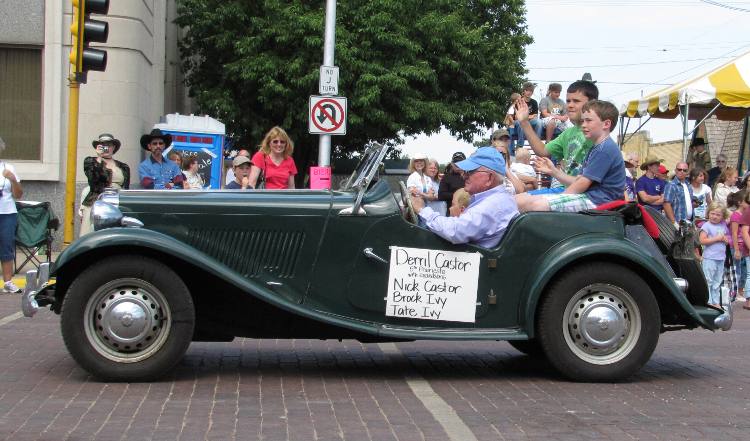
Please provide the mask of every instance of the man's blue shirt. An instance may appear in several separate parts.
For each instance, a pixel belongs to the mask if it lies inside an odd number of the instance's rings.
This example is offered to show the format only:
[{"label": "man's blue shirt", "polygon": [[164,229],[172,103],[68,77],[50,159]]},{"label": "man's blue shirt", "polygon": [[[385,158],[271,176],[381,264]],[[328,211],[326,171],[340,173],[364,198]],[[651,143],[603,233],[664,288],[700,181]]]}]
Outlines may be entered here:
[{"label": "man's blue shirt", "polygon": [[503,184],[472,196],[470,206],[458,217],[449,217],[443,216],[428,207],[423,208],[419,214],[430,230],[439,236],[455,244],[470,243],[486,248],[493,248],[500,242],[509,223],[519,213],[514,197],[506,191]]},{"label": "man's blue shirt", "polygon": [[[178,176],[181,176],[181,170],[175,163],[162,156],[162,162],[155,161],[150,154],[145,160],[141,162],[138,169],[141,183],[144,188],[155,189],[166,189],[165,185],[170,182],[174,182],[173,179]],[[150,180],[153,184],[148,184]],[[181,187],[181,178],[179,180]],[[146,177],[146,182],[143,181]]]},{"label": "man's blue shirt", "polygon": [[[670,202],[676,223],[682,220],[689,220],[687,210],[686,201],[683,183],[676,177],[667,183],[664,193],[664,202]],[[692,188],[685,180],[684,184],[688,189],[690,199],[692,199]]]}]

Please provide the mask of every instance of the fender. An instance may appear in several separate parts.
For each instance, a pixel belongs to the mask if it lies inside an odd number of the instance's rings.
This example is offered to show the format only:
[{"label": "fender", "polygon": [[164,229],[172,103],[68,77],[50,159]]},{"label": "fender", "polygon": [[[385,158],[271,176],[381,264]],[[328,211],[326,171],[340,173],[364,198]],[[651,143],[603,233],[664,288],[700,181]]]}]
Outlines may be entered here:
[{"label": "fender", "polygon": [[523,291],[529,293],[526,303],[521,307],[526,309],[519,312],[522,319],[521,327],[526,329],[529,336],[533,338],[536,307],[544,290],[553,277],[566,267],[588,256],[596,255],[603,256],[611,256],[626,260],[638,266],[639,270],[647,273],[657,279],[666,290],[683,310],[687,314],[701,326],[707,329],[716,328],[705,321],[692,306],[672,279],[665,276],[663,271],[655,271],[651,268],[659,268],[662,264],[651,256],[643,252],[621,239],[615,239],[610,236],[601,234],[597,235],[576,236],[558,244],[545,254],[534,266],[541,269],[533,274],[528,278]]},{"label": "fender", "polygon": [[195,262],[207,272],[225,280],[245,292],[267,303],[286,311],[318,321],[373,335],[378,335],[378,327],[368,322],[349,320],[340,316],[335,316],[311,309],[287,300],[281,292],[276,292],[267,288],[266,282],[276,280],[265,276],[254,279],[247,279],[214,259],[167,235],[152,230],[136,228],[111,228],[88,234],[77,240],[60,254],[51,273],[56,276],[69,264],[91,253],[105,250],[113,255],[119,249],[138,247],[149,249],[187,261]]}]

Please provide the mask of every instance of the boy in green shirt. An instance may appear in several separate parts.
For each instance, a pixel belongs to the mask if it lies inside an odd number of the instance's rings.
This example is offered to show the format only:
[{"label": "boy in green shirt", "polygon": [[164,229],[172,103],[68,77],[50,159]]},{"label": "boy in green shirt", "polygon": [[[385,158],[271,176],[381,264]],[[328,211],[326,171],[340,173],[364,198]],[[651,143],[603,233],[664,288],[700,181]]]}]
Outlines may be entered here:
[{"label": "boy in green shirt", "polygon": [[[591,141],[586,139],[581,130],[581,110],[588,101],[598,99],[598,89],[595,84],[589,81],[580,80],[573,83],[568,87],[566,99],[568,115],[574,126],[567,129],[555,139],[545,144],[540,139],[528,121],[528,105],[522,100],[517,100],[516,105],[516,117],[529,142],[537,157],[535,163],[537,171],[550,175],[558,182],[557,187],[569,186],[581,172],[583,160],[593,145]],[[550,157],[558,161],[560,168],[555,167]]]}]

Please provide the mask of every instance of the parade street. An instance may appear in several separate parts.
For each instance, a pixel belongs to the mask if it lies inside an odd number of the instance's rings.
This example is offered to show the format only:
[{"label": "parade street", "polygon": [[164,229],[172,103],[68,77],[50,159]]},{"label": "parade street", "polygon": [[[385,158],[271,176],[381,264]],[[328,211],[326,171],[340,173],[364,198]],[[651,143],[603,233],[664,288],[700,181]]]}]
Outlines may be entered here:
[{"label": "parade street", "polygon": [[746,439],[750,427],[747,355],[750,350],[750,313],[739,309],[731,332],[685,331],[663,334],[651,360],[631,381],[612,385],[564,382],[547,363],[524,356],[503,342],[421,342],[390,344],[361,344],[355,341],[279,340],[236,339],[233,343],[193,343],[179,367],[162,382],[137,384],[99,383],[73,362],[61,340],[58,316],[45,309],[32,320],[20,316],[18,295],[0,296],[0,439],[19,440],[291,440],[534,440],[627,439],[701,440]]}]

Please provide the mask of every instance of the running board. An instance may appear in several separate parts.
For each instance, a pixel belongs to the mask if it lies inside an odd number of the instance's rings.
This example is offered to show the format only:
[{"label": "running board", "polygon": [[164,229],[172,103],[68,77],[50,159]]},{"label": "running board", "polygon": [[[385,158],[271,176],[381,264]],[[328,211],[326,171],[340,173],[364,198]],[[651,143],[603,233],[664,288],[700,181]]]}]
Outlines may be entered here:
[{"label": "running board", "polygon": [[420,340],[528,340],[528,334],[519,328],[494,328],[490,329],[484,328],[440,328],[418,327],[402,327],[390,325],[383,325],[379,327],[378,336],[385,337]]}]

